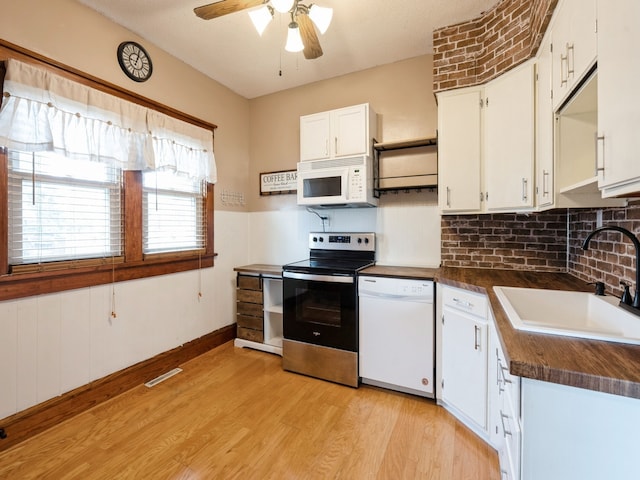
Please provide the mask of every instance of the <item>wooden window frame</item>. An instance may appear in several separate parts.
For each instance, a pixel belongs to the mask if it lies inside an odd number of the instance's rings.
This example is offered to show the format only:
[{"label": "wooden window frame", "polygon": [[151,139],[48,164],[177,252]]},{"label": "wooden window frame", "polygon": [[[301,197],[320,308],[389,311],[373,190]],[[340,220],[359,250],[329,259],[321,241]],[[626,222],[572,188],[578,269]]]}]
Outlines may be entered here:
[{"label": "wooden window frame", "polygon": [[[214,185],[207,182],[205,196],[205,222],[206,234],[204,250],[144,255],[142,249],[143,214],[142,209],[142,173],[138,171],[125,171],[122,191],[123,199],[124,257],[116,262],[66,262],[61,269],[44,269],[38,272],[20,273],[11,273],[8,261],[8,157],[6,149],[0,148],[0,208],[3,212],[0,216],[0,301],[15,299],[81,288],[211,267],[214,265],[214,223]],[[0,60],[11,58],[32,62],[86,85],[148,107],[215,132],[216,126],[118,87],[0,39]],[[0,82],[3,75],[0,71]]]}]

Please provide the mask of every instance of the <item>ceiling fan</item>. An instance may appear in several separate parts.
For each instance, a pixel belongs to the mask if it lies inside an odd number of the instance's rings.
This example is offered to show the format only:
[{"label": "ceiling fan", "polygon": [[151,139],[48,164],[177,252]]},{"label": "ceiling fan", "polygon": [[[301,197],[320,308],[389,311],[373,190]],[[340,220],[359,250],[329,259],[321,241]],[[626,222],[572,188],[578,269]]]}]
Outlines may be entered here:
[{"label": "ceiling fan", "polygon": [[195,15],[205,20],[214,19],[231,13],[262,6],[249,12],[251,19],[260,36],[274,15],[274,11],[290,14],[291,20],[288,26],[288,32],[285,50],[293,52],[303,51],[305,59],[314,59],[324,55],[319,42],[315,27],[323,34],[330,24],[333,12],[331,8],[322,7],[312,4],[307,6],[299,0],[218,0],[213,3],[194,8]]}]

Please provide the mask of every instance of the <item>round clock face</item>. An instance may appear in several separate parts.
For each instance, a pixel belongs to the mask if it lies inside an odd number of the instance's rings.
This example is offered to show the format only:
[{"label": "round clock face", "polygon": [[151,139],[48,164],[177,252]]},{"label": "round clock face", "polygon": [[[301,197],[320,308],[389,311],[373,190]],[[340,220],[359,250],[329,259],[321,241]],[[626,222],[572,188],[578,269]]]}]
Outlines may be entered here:
[{"label": "round clock face", "polygon": [[120,44],[117,51],[118,61],[125,74],[134,81],[141,82],[148,80],[151,75],[153,70],[151,60],[148,54],[142,46],[135,42],[127,41]]}]

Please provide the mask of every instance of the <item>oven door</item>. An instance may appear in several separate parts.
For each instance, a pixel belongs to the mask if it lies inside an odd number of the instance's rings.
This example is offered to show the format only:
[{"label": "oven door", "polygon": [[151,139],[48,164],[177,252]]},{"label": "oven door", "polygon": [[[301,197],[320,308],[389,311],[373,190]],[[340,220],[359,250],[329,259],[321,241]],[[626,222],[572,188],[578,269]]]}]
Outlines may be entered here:
[{"label": "oven door", "polygon": [[284,338],[301,342],[355,352],[358,350],[357,302],[355,275],[318,275],[283,271],[283,328]]}]

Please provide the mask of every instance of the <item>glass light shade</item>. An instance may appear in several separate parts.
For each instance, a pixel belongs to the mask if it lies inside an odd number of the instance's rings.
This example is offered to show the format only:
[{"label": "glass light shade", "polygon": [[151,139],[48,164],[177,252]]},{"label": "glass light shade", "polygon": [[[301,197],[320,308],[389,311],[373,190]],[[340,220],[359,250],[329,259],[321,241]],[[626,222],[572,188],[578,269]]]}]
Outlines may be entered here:
[{"label": "glass light shade", "polygon": [[332,19],[333,9],[326,7],[321,7],[317,5],[313,4],[309,10],[309,16],[319,30],[321,34],[324,34],[328,28],[330,24]]},{"label": "glass light shade", "polygon": [[285,50],[291,52],[298,52],[304,50],[304,44],[303,44],[298,24],[295,22],[291,22],[289,25],[287,39],[285,47]]},{"label": "glass light shade", "polygon": [[258,9],[250,11],[249,14],[251,20],[259,34],[261,36],[268,25],[271,21],[273,17],[272,13],[266,5],[264,5]]},{"label": "glass light shade", "polygon": [[293,6],[294,2],[294,0],[271,0],[271,4],[275,10],[281,13],[285,13],[290,11]]}]

